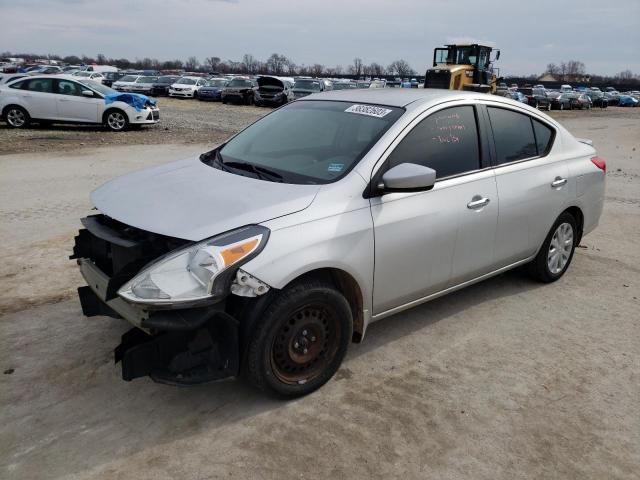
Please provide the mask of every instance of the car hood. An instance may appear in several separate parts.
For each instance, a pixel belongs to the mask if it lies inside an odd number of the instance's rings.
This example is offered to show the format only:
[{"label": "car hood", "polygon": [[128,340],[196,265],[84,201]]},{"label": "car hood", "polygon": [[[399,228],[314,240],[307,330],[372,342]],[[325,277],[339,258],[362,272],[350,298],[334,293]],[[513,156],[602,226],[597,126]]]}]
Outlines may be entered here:
[{"label": "car hood", "polygon": [[92,192],[91,197],[94,206],[108,216],[128,225],[155,233],[188,240],[198,241],[232,229],[251,224],[256,224],[303,210],[310,205],[321,187],[317,185],[297,185],[265,181],[222,171],[203,163],[196,157],[132,173],[112,180]]}]

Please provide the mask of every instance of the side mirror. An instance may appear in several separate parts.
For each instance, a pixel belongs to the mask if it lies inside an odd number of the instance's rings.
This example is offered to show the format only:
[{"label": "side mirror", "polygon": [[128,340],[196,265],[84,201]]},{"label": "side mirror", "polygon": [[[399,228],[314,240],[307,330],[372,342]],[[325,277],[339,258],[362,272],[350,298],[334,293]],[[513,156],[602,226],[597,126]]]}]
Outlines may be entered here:
[{"label": "side mirror", "polygon": [[82,93],[83,96],[88,97],[92,97],[94,96],[94,92],[90,90],[83,90]]},{"label": "side mirror", "polygon": [[381,183],[377,186],[383,193],[396,192],[408,192],[425,191],[430,189],[434,186],[436,178],[436,171],[428,167],[411,163],[402,163],[390,169],[383,174]]}]

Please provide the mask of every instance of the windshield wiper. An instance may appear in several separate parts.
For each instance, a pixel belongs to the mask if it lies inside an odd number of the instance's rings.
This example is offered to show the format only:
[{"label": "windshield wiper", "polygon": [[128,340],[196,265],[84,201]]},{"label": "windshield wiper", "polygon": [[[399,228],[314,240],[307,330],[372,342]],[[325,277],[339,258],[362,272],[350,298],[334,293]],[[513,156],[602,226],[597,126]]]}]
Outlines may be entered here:
[{"label": "windshield wiper", "polygon": [[270,181],[283,182],[283,176],[272,170],[265,167],[260,166],[250,163],[246,162],[234,161],[226,161],[219,159],[220,163],[224,166],[234,168],[251,172],[257,175],[257,177],[266,180]]}]

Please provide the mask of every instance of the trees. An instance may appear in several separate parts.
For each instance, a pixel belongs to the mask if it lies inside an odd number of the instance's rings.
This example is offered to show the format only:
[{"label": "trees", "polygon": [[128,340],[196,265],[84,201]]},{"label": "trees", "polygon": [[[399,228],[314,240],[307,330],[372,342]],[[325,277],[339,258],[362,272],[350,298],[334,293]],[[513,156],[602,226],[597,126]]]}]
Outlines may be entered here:
[{"label": "trees", "polygon": [[259,62],[257,61],[253,55],[249,54],[244,54],[242,62],[244,65],[246,73],[253,74],[257,73],[257,67]]},{"label": "trees", "polygon": [[196,57],[194,56],[190,56],[186,61],[184,65],[186,70],[191,71],[193,71],[197,69],[199,65],[199,63]]},{"label": "trees", "polygon": [[266,60],[266,66],[269,73],[276,75],[280,75],[284,73],[284,70],[288,63],[290,62],[288,58],[282,55],[274,53]]},{"label": "trees", "polygon": [[364,72],[363,71],[363,63],[361,58],[357,57],[353,59],[353,64],[349,66],[349,70],[350,74],[354,75],[359,78]]},{"label": "trees", "polygon": [[367,74],[371,76],[378,77],[386,74],[385,68],[381,65],[375,62],[373,62],[368,66],[368,70]]},{"label": "trees", "polygon": [[324,70],[324,66],[320,64],[316,63],[309,68],[309,73],[314,77],[321,77]]},{"label": "trees", "polygon": [[219,57],[211,56],[213,57],[209,57],[205,58],[205,64],[211,71],[215,71],[218,70],[218,64],[219,64],[221,60]]},{"label": "trees", "polygon": [[399,76],[400,77],[407,77],[414,74],[415,72],[410,66],[404,59],[400,59],[393,62],[388,66],[388,70],[390,74]]}]

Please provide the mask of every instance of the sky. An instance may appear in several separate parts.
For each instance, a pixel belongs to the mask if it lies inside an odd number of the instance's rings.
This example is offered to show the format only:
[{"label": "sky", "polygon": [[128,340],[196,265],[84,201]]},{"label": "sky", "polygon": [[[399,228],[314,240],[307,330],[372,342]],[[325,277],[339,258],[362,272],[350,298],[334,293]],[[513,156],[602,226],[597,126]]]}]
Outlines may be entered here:
[{"label": "sky", "polygon": [[210,56],[238,60],[247,52],[264,61],[272,53],[284,54],[298,64],[350,65],[357,56],[367,63],[375,62],[386,65],[402,57],[418,72],[423,73],[431,62],[433,48],[458,41],[488,42],[501,50],[501,58],[496,64],[504,75],[542,74],[549,62],[581,60],[589,73],[611,75],[628,69],[640,75],[640,0],[538,0],[531,2],[485,0],[481,1],[403,0],[297,0],[0,0],[0,51],[94,56],[101,52],[108,57],[133,59],[147,57],[165,60],[195,56],[201,61]]}]

